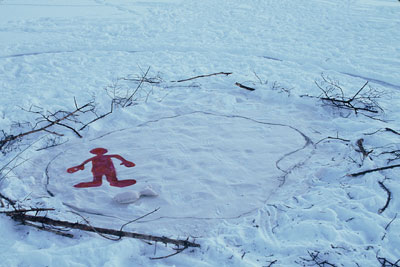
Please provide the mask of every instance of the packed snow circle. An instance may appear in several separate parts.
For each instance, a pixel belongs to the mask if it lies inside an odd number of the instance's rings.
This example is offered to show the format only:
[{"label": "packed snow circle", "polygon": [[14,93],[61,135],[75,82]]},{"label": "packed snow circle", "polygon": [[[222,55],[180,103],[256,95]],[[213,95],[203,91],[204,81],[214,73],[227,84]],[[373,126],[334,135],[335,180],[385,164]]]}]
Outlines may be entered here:
[{"label": "packed snow circle", "polygon": [[1,0],[0,5],[0,158],[0,265],[11,266],[398,266],[400,258],[399,174],[400,154],[400,111],[397,106],[400,100],[400,3],[396,0],[279,1],[273,0],[226,1],[138,0]]}]

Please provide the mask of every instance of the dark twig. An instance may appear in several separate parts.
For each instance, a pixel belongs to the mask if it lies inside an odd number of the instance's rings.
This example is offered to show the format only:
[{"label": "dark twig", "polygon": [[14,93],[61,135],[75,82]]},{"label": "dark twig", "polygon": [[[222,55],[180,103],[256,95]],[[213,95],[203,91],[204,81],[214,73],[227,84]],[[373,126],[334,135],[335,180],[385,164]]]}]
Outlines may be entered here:
[{"label": "dark twig", "polygon": [[237,82],[234,84],[239,87],[250,91],[254,91],[255,89],[256,88],[249,87]]},{"label": "dark twig", "polygon": [[72,238],[74,237],[73,234],[67,233],[54,229],[48,228],[44,226],[41,226],[31,223],[24,221],[26,222],[22,222],[23,225],[25,225],[33,227],[38,229],[44,231],[50,232],[55,234],[60,235],[64,237]]},{"label": "dark twig", "polygon": [[349,174],[347,175],[353,177],[354,177],[362,175],[373,172],[380,171],[384,170],[389,169],[400,167],[400,164],[395,164],[397,165],[392,165],[384,167],[377,168],[363,171],[355,173]]},{"label": "dark twig", "polygon": [[385,258],[381,257],[380,258],[377,254],[377,259],[381,265],[381,267],[400,267],[399,262],[400,264],[400,260],[399,258],[396,262],[392,262]]},{"label": "dark twig", "polygon": [[268,263],[270,264],[266,267],[270,267],[273,266],[276,262],[277,264],[278,260],[274,260]]},{"label": "dark twig", "polygon": [[174,249],[176,250],[176,252],[169,255],[158,257],[150,257],[151,260],[156,260],[165,259],[176,255],[182,252],[188,248],[188,246],[184,246],[186,247]]},{"label": "dark twig", "polygon": [[202,75],[197,76],[186,79],[179,80],[175,81],[170,81],[173,82],[177,82],[177,83],[193,80],[195,79],[207,77],[219,75],[223,75],[227,76],[232,74],[232,72],[217,72],[219,73],[214,73],[210,74]]},{"label": "dark twig", "polygon": [[111,101],[111,104],[110,111],[97,117],[84,125],[79,129],[80,131],[86,128],[89,124],[94,123],[94,122],[107,116],[112,113],[113,113],[114,103],[114,101]]},{"label": "dark twig", "polygon": [[109,237],[100,232],[97,231],[86,218],[77,212],[71,211],[70,212],[75,214],[81,217],[85,222],[93,231],[94,232],[100,236],[104,238],[109,240],[116,241],[120,240],[122,237],[120,236],[119,238],[115,238]]},{"label": "dark twig", "polygon": [[15,208],[14,206],[16,205],[16,201],[13,200],[7,197],[1,193],[0,194],[0,198],[1,198],[7,201],[11,206]]},{"label": "dark twig", "polygon": [[49,169],[52,162],[58,157],[62,154],[64,153],[62,152],[60,152],[60,153],[56,155],[53,159],[50,160],[45,169],[46,180],[46,184],[45,186],[46,190],[51,197],[54,197],[54,195],[48,188],[48,187],[50,180]]},{"label": "dark twig", "polygon": [[56,209],[50,208],[34,208],[30,209],[15,209],[11,211],[0,211],[0,213],[6,214],[12,216],[10,215],[21,213],[34,212],[39,213],[37,212],[49,211],[53,211]]},{"label": "dark twig", "polygon": [[398,214],[396,213],[393,219],[386,225],[385,230],[389,230],[388,229],[393,221],[396,219]]},{"label": "dark twig", "polygon": [[120,230],[121,232],[126,225],[127,227],[127,225],[140,220],[158,211],[160,209],[159,207],[150,212],[133,220],[126,223],[121,226]]},{"label": "dark twig", "polygon": [[316,145],[323,141],[328,139],[335,140],[339,140],[345,142],[350,142],[350,140],[341,138],[337,137],[339,136],[335,137],[327,136],[329,137],[326,137],[322,139],[317,142],[316,141]]},{"label": "dark twig", "polygon": [[390,128],[385,128],[385,130],[393,133],[397,135],[400,135],[400,133]]},{"label": "dark twig", "polygon": [[381,188],[385,190],[387,194],[387,200],[383,208],[379,209],[378,213],[383,213],[385,211],[389,204],[392,198],[392,194],[390,190],[385,186],[383,182],[379,181],[378,182]]},{"label": "dark twig", "polygon": [[[76,130],[72,127],[68,125],[61,123],[56,123],[57,125],[65,127],[69,129],[75,133],[79,138],[83,138],[83,136]],[[52,122],[51,120],[50,122]]]},{"label": "dark twig", "polygon": [[131,101],[131,100],[133,97],[138,91],[141,87],[147,76],[149,71],[150,71],[150,67],[149,66],[146,72],[145,72],[140,81],[137,87],[133,93],[127,98],[125,102],[122,106],[122,107],[126,107]]}]

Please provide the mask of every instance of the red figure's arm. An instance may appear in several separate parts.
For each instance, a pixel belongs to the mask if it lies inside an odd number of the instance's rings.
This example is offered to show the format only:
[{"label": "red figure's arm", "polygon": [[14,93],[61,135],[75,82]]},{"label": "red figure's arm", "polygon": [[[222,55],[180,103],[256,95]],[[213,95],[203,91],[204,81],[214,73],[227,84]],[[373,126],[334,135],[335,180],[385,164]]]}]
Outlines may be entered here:
[{"label": "red figure's arm", "polygon": [[82,163],[79,165],[72,167],[68,169],[67,170],[68,173],[73,173],[79,170],[84,170],[84,165],[91,161],[92,161],[93,158],[89,158],[91,159],[86,160]]},{"label": "red figure's arm", "polygon": [[84,162],[79,165],[80,166],[82,166],[82,170],[83,170],[83,166],[89,162],[93,160],[93,158],[91,158],[84,161]]},{"label": "red figure's arm", "polygon": [[127,167],[134,167],[135,165],[135,163],[128,161],[121,156],[119,155],[109,155],[109,157],[113,157],[118,159],[123,162],[120,164],[123,165]]}]

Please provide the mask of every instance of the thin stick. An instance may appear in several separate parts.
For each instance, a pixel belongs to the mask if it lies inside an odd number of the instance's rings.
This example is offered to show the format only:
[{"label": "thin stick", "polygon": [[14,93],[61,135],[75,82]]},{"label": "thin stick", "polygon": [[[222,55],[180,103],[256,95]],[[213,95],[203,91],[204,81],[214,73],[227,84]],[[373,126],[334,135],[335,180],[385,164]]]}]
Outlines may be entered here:
[{"label": "thin stick", "polygon": [[16,203],[17,202],[5,196],[1,193],[0,194],[0,198],[5,199],[10,205],[14,207]]},{"label": "thin stick", "polygon": [[385,230],[389,230],[388,229],[392,222],[396,219],[398,214],[396,213],[393,219],[386,225]]},{"label": "thin stick", "polygon": [[386,131],[389,131],[395,134],[400,135],[400,133],[390,128],[385,128]]},{"label": "thin stick", "polygon": [[107,116],[112,113],[113,113],[114,103],[114,101],[111,101],[111,106],[110,111],[100,116],[99,116],[91,121],[87,123],[79,129],[80,131],[87,127],[89,124],[94,123],[94,122]]},{"label": "thin stick", "polygon": [[389,169],[393,168],[400,167],[400,164],[395,164],[397,165],[392,165],[384,167],[377,168],[363,171],[356,173],[348,174],[347,176],[355,177],[358,176],[373,172]]},{"label": "thin stick", "polygon": [[141,80],[134,92],[133,92],[125,102],[122,107],[124,107],[130,102],[132,98],[137,92],[138,91],[145,80],[148,73],[150,69],[150,67],[148,67],[147,71],[145,73],[141,79]]},{"label": "thin stick", "polygon": [[179,249],[178,248],[176,252],[169,255],[158,257],[150,257],[151,260],[156,260],[165,259],[176,255],[182,252],[188,248],[187,245],[186,247]]},{"label": "thin stick", "polygon": [[71,238],[75,237],[72,235],[74,234],[64,233],[64,232],[53,229],[47,228],[43,226],[36,225],[32,223],[27,222],[23,222],[22,224],[36,228],[40,230],[46,231],[49,232],[66,237]]},{"label": "thin stick", "polygon": [[350,140],[337,137],[333,137],[329,136],[327,137],[322,139],[316,143],[316,145],[320,143],[325,140],[330,139],[335,140],[339,140],[345,142],[350,142]]},{"label": "thin stick", "polygon": [[256,88],[249,87],[237,82],[234,84],[239,87],[250,91],[254,91],[255,89]]},{"label": "thin stick", "polygon": [[45,188],[48,193],[51,197],[54,197],[54,194],[48,189],[49,181],[50,183],[49,169],[52,162],[58,157],[62,154],[64,153],[62,152],[61,152],[58,154],[52,159],[50,161],[47,165],[45,169],[46,181]]},{"label": "thin stick", "polygon": [[35,208],[31,209],[17,209],[10,211],[0,211],[0,213],[3,213],[8,215],[12,215],[18,213],[34,212],[49,211],[53,211],[56,209],[50,208]]},{"label": "thin stick", "polygon": [[121,232],[126,225],[127,227],[127,225],[142,219],[156,212],[161,208],[159,207],[154,210],[148,213],[133,220],[126,223],[121,226],[120,230]]},{"label": "thin stick", "polygon": [[383,182],[379,181],[378,182],[381,188],[385,190],[387,194],[387,200],[383,208],[379,209],[378,213],[383,213],[385,211],[389,204],[392,198],[391,195],[391,191],[385,186]]},{"label": "thin stick", "polygon": [[349,101],[349,102],[353,101],[356,97],[365,87],[368,83],[368,80],[357,92]]},{"label": "thin stick", "polygon": [[208,77],[218,75],[223,75],[227,76],[232,74],[232,72],[218,72],[220,73],[215,73],[203,75],[196,76],[191,78],[179,80],[177,81],[170,81],[172,82],[176,82],[178,83],[192,80],[200,78]]}]

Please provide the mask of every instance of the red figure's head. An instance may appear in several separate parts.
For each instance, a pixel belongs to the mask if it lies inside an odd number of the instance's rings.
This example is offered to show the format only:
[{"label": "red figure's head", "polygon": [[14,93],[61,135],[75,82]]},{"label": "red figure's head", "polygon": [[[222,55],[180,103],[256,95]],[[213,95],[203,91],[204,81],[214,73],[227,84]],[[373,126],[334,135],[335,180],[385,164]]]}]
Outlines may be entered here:
[{"label": "red figure's head", "polygon": [[102,155],[108,152],[108,150],[104,148],[97,148],[90,150],[90,153],[97,155]]}]

